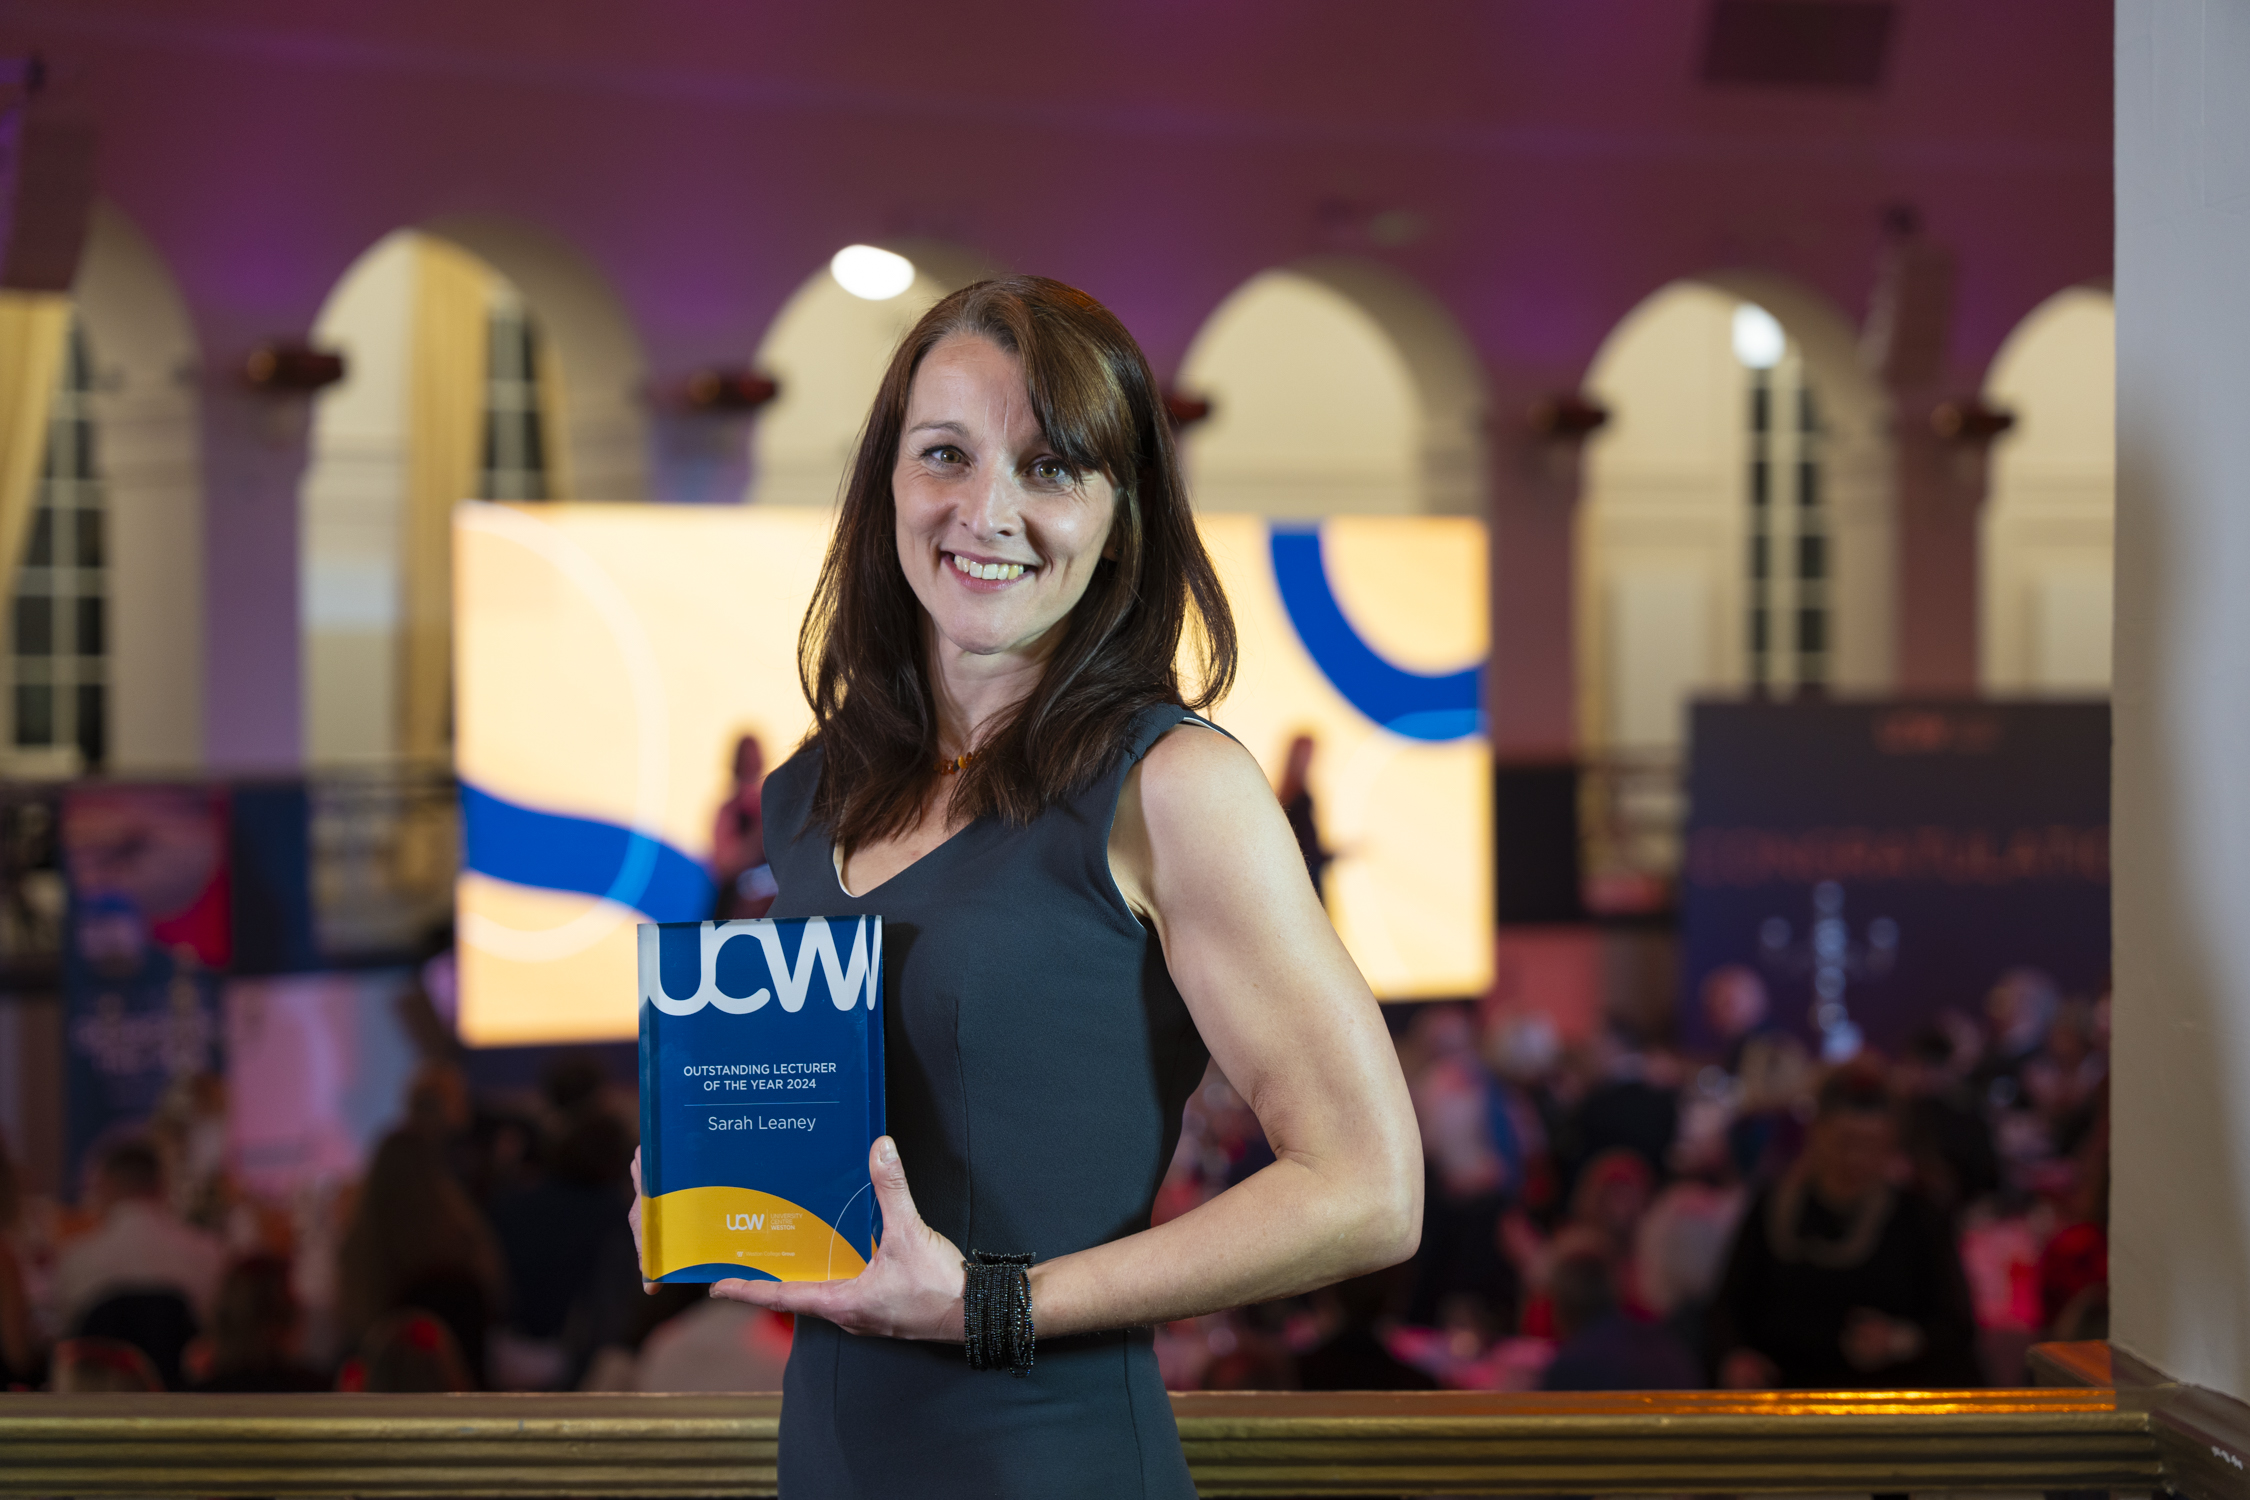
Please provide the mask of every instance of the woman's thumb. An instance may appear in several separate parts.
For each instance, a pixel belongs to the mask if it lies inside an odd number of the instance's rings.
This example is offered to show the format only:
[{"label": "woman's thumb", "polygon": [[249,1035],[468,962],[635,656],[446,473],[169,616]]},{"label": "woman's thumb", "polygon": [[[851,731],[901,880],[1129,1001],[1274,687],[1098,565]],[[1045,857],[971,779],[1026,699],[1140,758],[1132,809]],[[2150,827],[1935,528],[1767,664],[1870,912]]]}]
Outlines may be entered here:
[{"label": "woman's thumb", "polygon": [[909,1190],[903,1165],[893,1139],[886,1134],[874,1143],[870,1156],[870,1178],[882,1214],[886,1235],[919,1221],[919,1215]]}]

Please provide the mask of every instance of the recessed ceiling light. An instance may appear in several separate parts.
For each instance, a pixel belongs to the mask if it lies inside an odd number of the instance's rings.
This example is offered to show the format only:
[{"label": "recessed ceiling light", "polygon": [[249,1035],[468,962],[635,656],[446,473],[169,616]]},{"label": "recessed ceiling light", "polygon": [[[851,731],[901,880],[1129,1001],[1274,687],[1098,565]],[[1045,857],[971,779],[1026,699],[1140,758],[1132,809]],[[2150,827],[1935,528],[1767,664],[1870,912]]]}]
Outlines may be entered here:
[{"label": "recessed ceiling light", "polygon": [[1740,363],[1751,369],[1771,369],[1779,363],[1786,350],[1786,334],[1779,322],[1766,310],[1752,303],[1742,303],[1734,312],[1732,326],[1733,352]]},{"label": "recessed ceiling light", "polygon": [[915,267],[910,260],[893,252],[869,245],[855,244],[839,250],[831,260],[831,274],[839,285],[854,296],[873,301],[889,300],[905,292],[915,279]]}]

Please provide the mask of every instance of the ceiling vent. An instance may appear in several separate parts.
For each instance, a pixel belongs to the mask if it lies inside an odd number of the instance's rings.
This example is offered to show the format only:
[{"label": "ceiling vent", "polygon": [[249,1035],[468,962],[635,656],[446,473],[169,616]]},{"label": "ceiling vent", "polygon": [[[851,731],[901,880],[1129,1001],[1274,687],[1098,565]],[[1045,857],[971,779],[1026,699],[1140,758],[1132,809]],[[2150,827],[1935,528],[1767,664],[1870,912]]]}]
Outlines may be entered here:
[{"label": "ceiling vent", "polygon": [[1787,87],[1842,90],[1874,90],[1882,85],[1897,6],[1890,0],[1713,0],[1702,63],[1702,81],[1712,85]]}]

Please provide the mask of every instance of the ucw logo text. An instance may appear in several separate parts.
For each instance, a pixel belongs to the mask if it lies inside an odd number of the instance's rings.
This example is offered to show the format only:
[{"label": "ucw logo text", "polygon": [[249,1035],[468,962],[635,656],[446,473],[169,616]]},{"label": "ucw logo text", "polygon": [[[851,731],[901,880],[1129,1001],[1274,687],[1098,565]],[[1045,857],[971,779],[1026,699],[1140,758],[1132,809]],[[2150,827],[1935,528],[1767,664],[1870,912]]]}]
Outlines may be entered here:
[{"label": "ucw logo text", "polygon": [[852,1010],[863,998],[868,1009],[876,1009],[882,959],[882,925],[880,917],[860,917],[852,925],[848,959],[838,953],[837,932],[824,917],[810,917],[802,921],[802,936],[792,964],[783,947],[783,927],[770,919],[704,922],[694,931],[693,968],[681,943],[691,935],[677,928],[668,933],[649,923],[639,927],[640,971],[648,985],[648,1001],[667,1015],[690,1015],[710,1004],[729,1014],[755,1013],[777,997],[782,1011],[796,1014],[806,1003],[817,964],[831,1002],[838,1011]]},{"label": "ucw logo text", "polygon": [[760,1214],[736,1213],[725,1216],[725,1227],[731,1231],[754,1230],[763,1230],[766,1215]]}]

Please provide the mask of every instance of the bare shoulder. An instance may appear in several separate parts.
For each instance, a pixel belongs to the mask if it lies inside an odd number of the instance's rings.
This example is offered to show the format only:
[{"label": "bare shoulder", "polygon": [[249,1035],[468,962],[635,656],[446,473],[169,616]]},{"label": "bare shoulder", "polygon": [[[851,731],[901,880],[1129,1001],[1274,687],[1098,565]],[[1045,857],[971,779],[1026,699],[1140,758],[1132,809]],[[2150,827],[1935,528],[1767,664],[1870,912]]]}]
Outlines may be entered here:
[{"label": "bare shoulder", "polygon": [[1137,769],[1138,795],[1151,821],[1168,822],[1180,817],[1202,817],[1235,803],[1247,793],[1254,793],[1259,806],[1272,800],[1272,792],[1256,759],[1234,739],[1194,720],[1184,720],[1152,745]]},{"label": "bare shoulder", "polygon": [[1171,918],[1234,893],[1245,893],[1264,882],[1269,865],[1273,872],[1302,874],[1302,864],[1265,774],[1254,757],[1232,738],[1194,721],[1184,721],[1155,744],[1126,778],[1110,840],[1110,864],[1119,889],[1136,913],[1166,933]]}]

